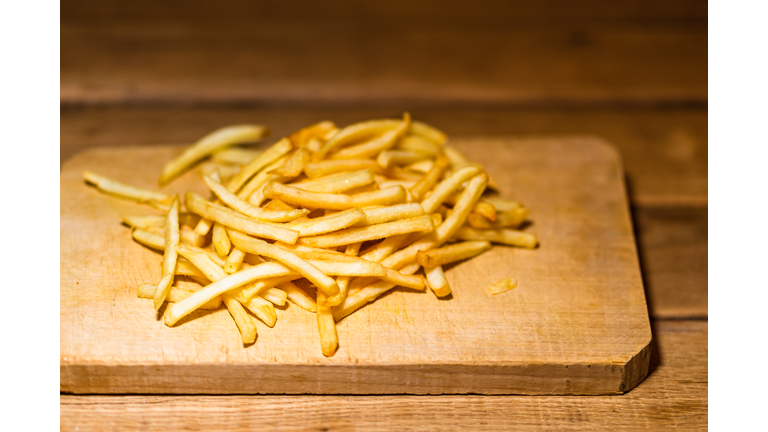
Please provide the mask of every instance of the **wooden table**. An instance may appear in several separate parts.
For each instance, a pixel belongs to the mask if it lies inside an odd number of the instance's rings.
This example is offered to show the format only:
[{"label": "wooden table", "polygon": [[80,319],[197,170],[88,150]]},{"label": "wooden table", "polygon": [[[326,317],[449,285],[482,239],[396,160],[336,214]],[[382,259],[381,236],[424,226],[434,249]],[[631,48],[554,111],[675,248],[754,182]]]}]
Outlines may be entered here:
[{"label": "wooden table", "polygon": [[417,118],[441,127],[450,135],[536,135],[595,134],[616,144],[624,159],[654,339],[650,375],[626,395],[605,397],[371,396],[61,396],[62,430],[215,430],[265,427],[293,430],[344,430],[378,428],[401,430],[500,429],[656,430],[662,428],[705,429],[707,424],[708,334],[707,309],[707,2],[700,1],[621,4],[600,0],[585,6],[521,4],[511,8],[501,1],[451,5],[435,2],[390,2],[362,7],[350,2],[296,5],[289,12],[279,3],[217,2],[216,10],[206,10],[207,2],[190,2],[182,9],[152,2],[99,2],[80,0],[62,7],[61,161],[87,147],[189,142],[222,125],[245,122],[269,124],[277,136],[326,117],[342,125],[361,119],[397,115],[406,108]]}]

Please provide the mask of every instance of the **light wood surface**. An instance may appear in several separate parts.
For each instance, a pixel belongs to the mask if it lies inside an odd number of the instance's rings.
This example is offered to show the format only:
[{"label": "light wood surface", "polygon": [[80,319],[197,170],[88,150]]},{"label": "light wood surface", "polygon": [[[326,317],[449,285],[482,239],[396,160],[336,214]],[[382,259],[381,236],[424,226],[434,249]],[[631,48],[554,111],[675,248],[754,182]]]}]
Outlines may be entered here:
[{"label": "light wood surface", "polygon": [[445,396],[87,396],[61,395],[61,429],[84,432],[98,430],[126,431],[139,429],[149,431],[180,430],[216,431],[225,430],[349,431],[362,430],[446,431],[461,430],[520,430],[611,431],[706,430],[708,414],[707,392],[708,370],[708,326],[706,322],[689,321],[685,322],[667,321],[653,324],[654,344],[649,377],[633,390],[622,396],[565,397],[561,396],[487,396],[467,395]]},{"label": "light wood surface", "polygon": [[[81,172],[86,168],[151,188],[163,163],[179,150],[172,148],[99,149],[76,156],[63,166],[61,180],[61,391],[83,393],[377,393],[596,394],[622,393],[634,387],[647,373],[651,337],[619,157],[607,143],[593,138],[522,139],[480,138],[457,140],[453,144],[484,165],[501,186],[505,196],[520,199],[532,209],[533,229],[543,245],[534,251],[498,247],[447,272],[455,292],[452,299],[440,302],[430,295],[396,290],[339,323],[341,347],[331,359],[321,356],[312,314],[291,306],[281,312],[275,329],[261,327],[257,344],[244,349],[225,310],[196,316],[173,329],[163,326],[146,300],[136,298],[136,285],[159,278],[160,256],[132,242],[127,230],[119,225],[120,214],[141,211],[135,204],[101,195],[83,184]],[[487,285],[513,273],[521,285],[509,294],[489,297]],[[174,191],[203,188],[191,172],[172,187]]]}]

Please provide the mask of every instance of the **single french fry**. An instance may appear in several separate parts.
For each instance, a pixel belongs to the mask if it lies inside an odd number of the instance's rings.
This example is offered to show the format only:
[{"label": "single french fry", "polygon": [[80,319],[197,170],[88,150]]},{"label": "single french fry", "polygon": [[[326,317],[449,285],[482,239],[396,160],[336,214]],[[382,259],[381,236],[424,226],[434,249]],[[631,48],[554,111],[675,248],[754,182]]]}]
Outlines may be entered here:
[{"label": "single french fry", "polygon": [[211,156],[211,160],[218,163],[236,165],[242,166],[246,165],[264,152],[262,150],[250,149],[238,147],[229,147],[216,152]]},{"label": "single french fry", "polygon": [[525,221],[529,214],[529,210],[525,208],[522,207],[511,210],[497,213],[495,222],[482,215],[474,213],[469,214],[467,221],[471,227],[481,229],[515,228],[516,228]]},{"label": "single french fry", "polygon": [[230,295],[225,293],[222,294],[222,298],[240,333],[242,342],[245,345],[254,343],[257,335],[257,329],[252,319],[245,310],[242,304]]},{"label": "single french fry", "polygon": [[83,174],[85,181],[96,186],[99,191],[110,195],[125,199],[136,201],[141,203],[152,201],[168,204],[172,201],[173,196],[160,192],[128,185],[108,178],[89,171],[84,171]]},{"label": "single french fry", "polygon": [[[379,188],[382,189],[389,187],[398,186],[402,186],[407,191],[417,183],[417,181],[403,180],[388,180],[378,184]],[[409,201],[413,201],[410,198]]]},{"label": "single french fry", "polygon": [[410,131],[413,134],[425,138],[438,145],[441,146],[446,142],[447,138],[445,134],[441,131],[425,123],[417,121],[413,121],[411,124]]},{"label": "single french fry", "polygon": [[217,222],[213,227],[212,242],[214,249],[220,257],[227,257],[231,248],[231,242],[227,234],[226,229],[223,225]]},{"label": "single french fry", "polygon": [[268,174],[275,174],[286,177],[296,177],[301,174],[305,166],[309,161],[310,157],[310,153],[308,149],[302,148],[298,148],[291,156],[282,167],[269,171]]},{"label": "single french fry", "polygon": [[[416,200],[421,200],[429,190],[431,190],[439,180],[441,176],[447,167],[449,162],[445,156],[442,155],[438,156],[429,172],[412,187],[409,190],[413,199]],[[431,209],[430,213],[434,212],[433,203],[429,201],[429,209]],[[439,198],[436,195],[435,200]],[[428,207],[422,207],[426,209]]]},{"label": "single french fry", "polygon": [[366,138],[382,134],[399,127],[403,124],[402,120],[394,120],[386,119],[384,120],[374,120],[357,123],[346,127],[337,132],[332,138],[328,140],[322,148],[316,153],[315,157],[319,160],[323,159],[329,152],[336,149],[362,140]]},{"label": "single french fry", "polygon": [[241,302],[245,302],[264,291],[284,283],[303,278],[300,274],[295,272],[290,275],[264,279],[247,285],[245,287],[235,291],[237,293],[237,297]]},{"label": "single french fry", "polygon": [[247,200],[251,205],[260,206],[263,199],[263,194],[260,192],[264,185],[271,181],[282,181],[287,178],[281,176],[278,174],[272,174],[271,172],[281,167],[290,159],[290,155],[286,155],[265,168],[250,179],[240,190],[237,194],[237,197],[244,201]]},{"label": "single french fry", "polygon": [[185,200],[187,206],[191,211],[228,227],[256,236],[280,241],[291,244],[296,242],[299,232],[276,226],[254,220],[240,214],[224,207],[214,204],[193,193],[186,193]]},{"label": "single french fry", "polygon": [[167,326],[172,326],[185,316],[192,312],[211,299],[215,297],[244,285],[257,279],[262,279],[272,277],[285,276],[292,274],[292,270],[278,263],[263,263],[230,275],[218,281],[214,282],[179,302],[172,305],[166,312],[164,320]]},{"label": "single french fry", "polygon": [[407,203],[405,204],[399,204],[395,205],[364,209],[365,219],[355,224],[355,227],[360,227],[413,218],[424,215],[424,211],[420,204],[416,203]]},{"label": "single french fry", "polygon": [[347,191],[374,183],[374,174],[372,170],[368,169],[355,171],[348,173],[336,174],[289,184],[290,186],[305,190],[312,192],[339,193]]},{"label": "single french fry", "polygon": [[317,311],[317,306],[315,302],[307,293],[292,282],[288,281],[277,286],[287,294],[288,300],[300,307],[308,311],[313,313]]},{"label": "single french fry", "polygon": [[467,241],[444,246],[439,248],[426,251],[419,251],[416,256],[416,261],[424,267],[429,268],[440,266],[453,262],[468,259],[477,255],[491,248],[491,244],[486,241]]},{"label": "single french fry", "polygon": [[[174,303],[182,300],[196,291],[181,288],[176,286],[172,286],[166,298],[169,303]],[[138,290],[138,297],[145,299],[153,299],[156,286],[155,284],[144,283],[139,285]],[[201,309],[214,310],[219,309],[222,302],[221,297],[215,297],[200,307]]]},{"label": "single french fry", "polygon": [[496,221],[497,217],[497,212],[495,207],[490,203],[479,200],[475,205],[471,211],[475,213],[485,217],[492,221]]},{"label": "single french fry", "polygon": [[401,187],[394,187],[371,192],[367,192],[351,195],[311,192],[273,182],[264,186],[264,196],[269,198],[278,199],[288,203],[305,207],[341,210],[357,207],[361,207],[380,204],[384,205],[395,204],[405,201],[406,196],[405,189]]},{"label": "single french fry", "polygon": [[204,158],[210,155],[220,149],[240,143],[258,140],[264,137],[269,133],[269,129],[263,126],[255,125],[240,125],[227,127],[220,129],[209,134],[199,140],[192,146],[183,151],[181,155],[166,164],[163,169],[159,182],[161,186],[165,185],[177,177]]},{"label": "single french fry", "polygon": [[511,278],[506,278],[499,281],[488,287],[490,294],[494,295],[502,293],[513,289],[517,287],[518,283],[517,278],[509,277]]},{"label": "single french fry", "polygon": [[451,289],[443,271],[442,266],[439,265],[431,268],[424,267],[427,285],[437,297],[445,297],[451,293]]},{"label": "single french fry", "polygon": [[238,271],[243,261],[246,253],[235,247],[232,250],[226,260],[225,259],[224,269],[226,273],[230,274],[234,273]]},{"label": "single french fry", "polygon": [[336,231],[353,226],[366,219],[366,213],[359,208],[355,208],[331,214],[326,216],[300,221],[288,223],[283,226],[299,232],[299,237],[313,236]]},{"label": "single french fry", "polygon": [[406,165],[404,168],[405,170],[419,172],[417,173],[425,174],[429,173],[434,166],[435,161],[430,159],[420,161]]},{"label": "single french fry", "polygon": [[306,261],[319,269],[323,273],[330,276],[372,277],[384,277],[386,274],[385,268],[379,263],[358,259],[357,261],[345,262],[336,261],[316,260],[311,259]]},{"label": "single french fry", "polygon": [[413,218],[363,227],[346,229],[327,234],[311,237],[302,237],[297,242],[298,244],[323,248],[333,247],[345,245],[353,243],[379,239],[401,234],[405,234],[413,232],[426,232],[434,230],[434,224],[430,216],[424,215]]},{"label": "single french fry", "polygon": [[424,160],[428,158],[429,156],[422,153],[406,150],[385,150],[380,153],[377,158],[377,162],[382,168],[386,169],[393,165],[404,165]]},{"label": "single french fry", "polygon": [[238,197],[217,181],[209,177],[204,177],[204,180],[213,193],[217,195],[220,200],[230,207],[238,212],[250,217],[261,221],[280,222],[292,221],[308,214],[310,210],[302,209],[294,209],[292,208],[288,211],[273,211],[267,210],[254,206]]},{"label": "single french fry", "polygon": [[171,205],[171,209],[166,218],[164,230],[164,253],[162,267],[162,277],[156,288],[154,296],[154,304],[155,310],[159,310],[172,286],[178,255],[176,248],[179,243],[179,222],[178,218],[179,208],[179,201],[177,197],[174,197]]},{"label": "single french fry", "polygon": [[241,171],[227,183],[227,187],[232,193],[237,193],[250,178],[263,169],[277,160],[284,156],[291,151],[293,147],[289,139],[283,138],[269,148],[247,165],[243,167]]},{"label": "single french fry", "polygon": [[292,245],[276,242],[275,245],[290,251],[300,257],[309,260],[311,259],[316,260],[334,261],[349,262],[355,262],[359,260],[359,258],[342,253],[321,248],[312,247],[296,244]]},{"label": "single french fry", "polygon": [[265,290],[258,295],[263,298],[278,306],[284,306],[288,296],[286,292],[278,288],[273,287]]},{"label": "single french fry", "polygon": [[538,240],[536,235],[511,229],[494,229],[484,230],[463,226],[455,232],[453,236],[458,239],[465,240],[477,240],[488,241],[492,243],[504,244],[513,246],[517,246],[527,248],[535,248],[538,244]]},{"label": "single french fry", "polygon": [[324,139],[325,135],[336,128],[335,124],[331,121],[322,121],[307,127],[303,128],[290,135],[289,138],[295,147],[302,147],[308,144],[310,140],[319,138]]},{"label": "single french fry", "polygon": [[418,135],[406,135],[400,140],[396,146],[398,149],[418,152],[428,156],[437,156],[441,151],[440,147],[430,140]]},{"label": "single french fry", "polygon": [[366,142],[348,147],[338,151],[331,156],[332,159],[354,159],[371,157],[394,146],[397,142],[405,133],[408,129],[410,125],[410,115],[406,112],[402,121],[396,128],[389,130],[378,136]]},{"label": "single french fry", "polygon": [[342,160],[326,160],[319,162],[308,163],[305,167],[304,172],[310,179],[314,179],[331,174],[348,171],[354,171],[370,169],[374,172],[381,172],[382,170],[374,160],[368,159],[344,159]]},{"label": "single french fry", "polygon": [[514,210],[524,206],[520,202],[508,200],[500,198],[494,197],[484,197],[483,200],[489,203],[494,205],[494,206],[498,212],[505,212]]},{"label": "single french fry", "polygon": [[275,211],[290,211],[295,210],[295,207],[289,205],[279,200],[270,200],[262,207],[264,210]]},{"label": "single french fry", "polygon": [[[333,314],[335,321],[339,321],[366,304],[373,301],[382,294],[396,286],[395,284],[387,281],[379,281],[363,288],[359,291],[347,297],[343,303],[333,309]],[[412,263],[400,269],[400,273],[407,275],[413,275],[421,266],[417,263]]]},{"label": "single french fry", "polygon": [[426,197],[421,204],[427,214],[433,213],[449,195],[461,186],[461,184],[480,173],[480,169],[476,167],[466,167],[459,170],[438,184]]},{"label": "single french fry", "polygon": [[276,311],[272,303],[262,297],[256,296],[243,303],[244,306],[250,311],[260,320],[270,327],[274,327],[277,319]]},{"label": "single french fry", "polygon": [[[348,290],[349,284],[351,280],[351,276],[340,276],[336,279],[340,289],[339,293],[331,297],[326,297],[326,302],[323,306],[335,306],[341,303],[346,297]],[[344,255],[350,257],[356,257],[362,245],[362,242],[346,245]]]},{"label": "single french fry", "polygon": [[332,308],[324,305],[328,297],[323,293],[318,290],[318,300],[316,316],[320,337],[321,349],[325,357],[330,357],[336,352],[338,345],[338,338]]},{"label": "single french fry", "polygon": [[329,277],[313,265],[289,251],[279,247],[251,237],[236,231],[230,231],[229,234],[236,247],[246,252],[275,259],[298,272],[315,284],[319,289],[328,294],[333,295],[337,293],[339,289],[335,280]]}]

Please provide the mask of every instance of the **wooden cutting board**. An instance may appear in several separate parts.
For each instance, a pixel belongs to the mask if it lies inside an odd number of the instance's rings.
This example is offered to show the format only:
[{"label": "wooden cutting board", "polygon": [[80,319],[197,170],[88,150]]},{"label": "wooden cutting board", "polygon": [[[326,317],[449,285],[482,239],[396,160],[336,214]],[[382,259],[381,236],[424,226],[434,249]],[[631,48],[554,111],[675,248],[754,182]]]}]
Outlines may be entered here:
[{"label": "wooden cutting board", "polygon": [[[539,235],[540,245],[535,251],[498,246],[474,259],[456,265],[447,272],[453,291],[452,297],[441,301],[429,292],[396,289],[338,323],[339,350],[331,359],[321,354],[314,315],[292,304],[278,311],[278,324],[272,329],[260,324],[257,343],[243,348],[236,327],[225,309],[196,313],[173,328],[165,327],[149,300],[137,298],[136,288],[141,283],[158,281],[162,256],[134,242],[120,215],[154,213],[151,208],[103,195],[83,183],[81,172],[87,169],[141,186],[154,187],[163,164],[179,152],[179,147],[105,148],[86,151],[65,163],[61,173],[61,222],[60,391],[76,393],[349,394],[618,394],[634,388],[648,373],[651,334],[619,155],[612,147],[599,139],[587,137],[527,139],[476,137],[452,142],[471,159],[483,163],[506,197],[523,201],[531,210],[532,225],[526,229]],[[175,192],[206,190],[195,172],[190,172],[167,188]],[[492,297],[487,286],[511,275],[520,280],[517,289]]]}]

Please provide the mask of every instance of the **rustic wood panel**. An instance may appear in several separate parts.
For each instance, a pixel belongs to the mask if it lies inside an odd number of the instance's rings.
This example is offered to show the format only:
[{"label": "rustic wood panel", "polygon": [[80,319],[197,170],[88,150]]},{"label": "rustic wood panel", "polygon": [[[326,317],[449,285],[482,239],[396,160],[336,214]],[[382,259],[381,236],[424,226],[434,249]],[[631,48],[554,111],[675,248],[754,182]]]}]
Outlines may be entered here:
[{"label": "rustic wood panel", "polygon": [[82,2],[64,6],[61,30],[61,101],[66,104],[118,103],[227,103],[358,104],[400,106],[404,104],[502,104],[605,103],[612,104],[707,103],[707,27],[705,2],[687,2],[671,7],[657,1],[646,9],[644,4],[617,6],[605,1],[584,5],[557,2],[541,5],[510,5],[499,2],[445,5],[439,1],[421,6],[405,1],[362,7],[353,2],[325,5],[242,2],[161,5],[157,2],[119,5]]},{"label": "rustic wood panel", "polygon": [[[276,328],[260,332],[257,344],[244,348],[225,311],[198,316],[174,328],[165,327],[147,301],[135,297],[137,283],[159,279],[159,256],[134,243],[118,221],[124,212],[135,212],[138,205],[101,195],[83,184],[82,171],[89,168],[143,186],[153,186],[164,163],[180,150],[176,148],[99,149],[72,159],[63,169],[61,181],[61,390],[79,393],[370,393],[597,394],[620,393],[634,387],[647,373],[650,330],[619,158],[614,149],[602,141],[588,138],[512,139],[476,137],[453,141],[455,146],[483,164],[499,184],[503,196],[523,200],[533,211],[533,226],[542,246],[534,251],[499,246],[446,272],[454,293],[449,301],[437,301],[432,295],[396,290],[339,322],[340,349],[332,359],[321,356],[314,315],[290,306],[282,312]],[[490,297],[486,289],[491,283],[514,274],[521,284],[509,295]],[[172,187],[174,192],[204,188],[194,171]]]},{"label": "rustic wood panel", "polygon": [[148,431],[187,430],[276,430],[307,431],[398,430],[442,431],[451,430],[520,430],[609,431],[706,430],[708,417],[708,324],[704,322],[656,322],[652,325],[655,343],[651,359],[652,371],[646,380],[629,393],[619,396],[576,397],[484,396],[228,396],[61,396],[61,430],[109,430],[118,431],[139,429]]}]

